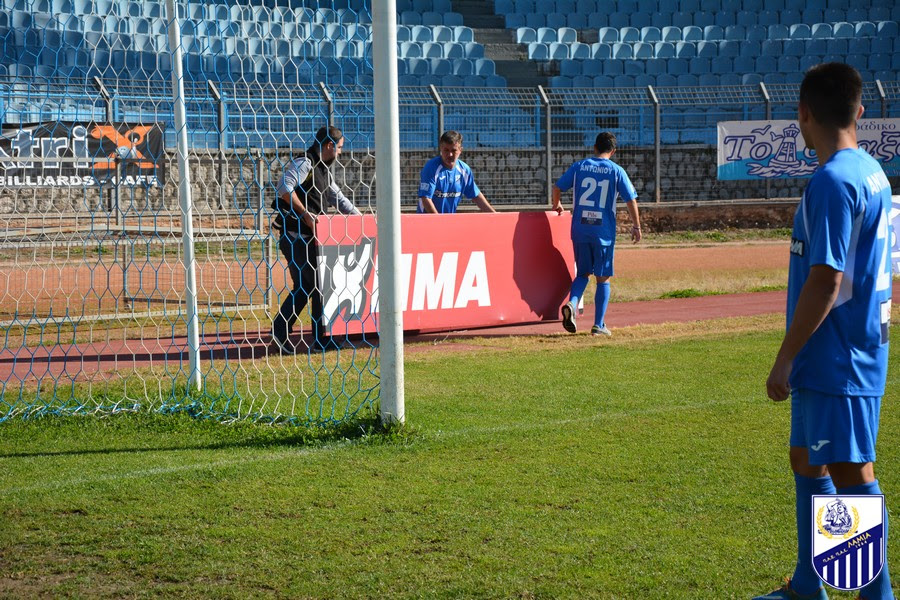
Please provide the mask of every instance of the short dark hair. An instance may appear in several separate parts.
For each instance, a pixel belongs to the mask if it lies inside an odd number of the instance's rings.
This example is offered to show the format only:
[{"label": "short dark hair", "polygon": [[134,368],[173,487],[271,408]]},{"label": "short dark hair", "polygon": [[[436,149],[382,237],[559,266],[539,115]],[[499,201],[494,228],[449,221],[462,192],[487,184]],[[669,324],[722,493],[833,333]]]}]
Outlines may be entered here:
[{"label": "short dark hair", "polygon": [[822,126],[840,129],[846,128],[854,123],[862,95],[862,79],[857,70],[851,66],[843,63],[831,62],[813,66],[806,73],[800,87],[799,102],[807,107],[815,121]]},{"label": "short dark hair", "polygon": [[337,144],[343,137],[343,133],[338,127],[330,126],[323,126],[316,133],[313,148],[318,151],[324,145],[330,142]]},{"label": "short dark hair", "polygon": [[463,136],[458,131],[449,130],[440,135],[439,143],[444,143],[452,145],[456,145],[457,144],[462,145],[463,140]]},{"label": "short dark hair", "polygon": [[595,148],[598,153],[602,154],[614,151],[617,147],[617,140],[614,134],[610,132],[602,132],[597,135],[595,142]]}]

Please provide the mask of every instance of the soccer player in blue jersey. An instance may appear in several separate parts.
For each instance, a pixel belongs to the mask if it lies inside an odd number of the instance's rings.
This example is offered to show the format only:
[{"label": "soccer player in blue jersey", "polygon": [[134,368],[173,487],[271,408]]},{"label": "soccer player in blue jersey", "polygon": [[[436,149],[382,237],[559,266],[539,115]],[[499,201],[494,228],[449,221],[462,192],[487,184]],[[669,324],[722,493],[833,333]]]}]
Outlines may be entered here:
[{"label": "soccer player in blue jersey", "polygon": [[574,200],[571,233],[576,263],[576,276],[572,283],[569,302],[562,307],[563,327],[571,333],[576,332],[575,309],[587,286],[592,273],[596,278],[595,317],[591,335],[612,335],[604,322],[610,294],[610,278],[613,274],[613,257],[616,234],[616,200],[619,196],[625,201],[633,226],[631,232],[633,242],[637,243],[642,238],[636,191],[624,169],[610,159],[616,152],[617,140],[611,132],[602,132],[595,139],[595,156],[574,163],[556,183],[553,189],[552,209],[562,214],[561,192],[573,189]]},{"label": "soccer player in blue jersey", "polygon": [[417,213],[455,213],[463,196],[473,200],[482,212],[496,212],[475,183],[471,168],[459,158],[462,151],[463,136],[455,131],[447,131],[440,136],[439,145],[440,155],[428,161],[422,168]]},{"label": "soccer player in blue jersey", "polygon": [[[790,462],[795,478],[798,555],[794,574],[781,589],[756,599],[827,598],[825,589],[812,567],[812,496],[816,494],[872,495],[881,493],[873,468],[881,402],[885,387],[888,353],[888,331],[891,302],[890,228],[891,188],[878,162],[857,146],[856,123],[863,113],[861,102],[862,81],[856,70],[846,64],[828,63],[810,68],[801,84],[797,118],[806,145],[816,151],[819,166],[808,183],[795,215],[790,252],[786,333],[766,383],[768,396],[777,403],[791,397]],[[886,560],[882,573],[859,593],[866,600],[893,599]],[[885,510],[884,535],[887,550],[887,514]]]}]

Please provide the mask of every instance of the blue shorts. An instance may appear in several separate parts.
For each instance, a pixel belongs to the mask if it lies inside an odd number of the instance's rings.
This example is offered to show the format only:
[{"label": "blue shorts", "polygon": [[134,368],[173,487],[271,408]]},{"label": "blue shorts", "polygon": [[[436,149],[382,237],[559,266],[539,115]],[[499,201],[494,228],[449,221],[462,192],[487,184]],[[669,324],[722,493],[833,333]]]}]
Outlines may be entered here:
[{"label": "blue shorts", "polygon": [[866,463],[876,461],[875,448],[879,424],[881,397],[835,396],[806,389],[794,389],[791,395],[791,422],[790,445],[808,449],[810,465],[825,465],[836,462]]},{"label": "blue shorts", "polygon": [[576,276],[588,276],[593,275],[603,277],[609,277],[613,276],[613,261],[614,245],[603,246],[598,242],[573,242],[573,246],[576,264]]}]

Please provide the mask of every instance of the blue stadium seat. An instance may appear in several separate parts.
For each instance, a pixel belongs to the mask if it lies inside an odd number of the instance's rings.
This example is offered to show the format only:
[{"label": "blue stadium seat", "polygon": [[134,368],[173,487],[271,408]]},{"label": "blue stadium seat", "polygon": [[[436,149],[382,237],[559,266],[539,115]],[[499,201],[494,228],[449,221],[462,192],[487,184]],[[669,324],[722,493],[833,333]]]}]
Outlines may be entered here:
[{"label": "blue stadium seat", "polygon": [[704,41],[718,41],[724,39],[724,32],[723,28],[717,25],[706,25],[703,30],[703,37]]},{"label": "blue stadium seat", "polygon": [[586,61],[578,61],[581,65],[581,74],[593,77],[597,75],[603,74],[603,62],[600,60],[588,60]]},{"label": "blue stadium seat", "polygon": [[848,52],[851,54],[858,54],[867,55],[871,53],[871,46],[869,38],[856,38],[854,39],[848,40]]},{"label": "blue stadium seat", "polygon": [[716,73],[704,73],[699,75],[698,76],[698,84],[701,86],[720,86],[720,75]]},{"label": "blue stadium seat", "polygon": [[559,42],[551,42],[548,48],[549,58],[552,60],[561,60],[569,58],[569,45]]},{"label": "blue stadium seat", "polygon": [[780,16],[778,11],[772,10],[762,10],[757,15],[757,23],[761,25],[767,26],[780,23]]},{"label": "blue stadium seat", "polygon": [[825,40],[826,42],[826,55],[846,55],[849,49],[847,39],[829,38]]},{"label": "blue stadium seat", "polygon": [[692,74],[688,73],[684,73],[677,76],[677,82],[678,86],[687,87],[693,87],[699,85],[699,80],[697,75]]},{"label": "blue stadium seat", "polygon": [[846,19],[847,11],[843,9],[830,7],[826,7],[823,14],[823,20],[827,22],[838,22],[848,20]]},{"label": "blue stadium seat", "polygon": [[756,58],[756,71],[760,73],[767,73],[777,71],[777,60],[776,56],[764,55]]},{"label": "blue stadium seat", "polygon": [[877,35],[876,25],[874,23],[867,21],[863,21],[861,22],[857,22],[854,27],[854,36],[860,38],[869,37],[873,37]]},{"label": "blue stadium seat", "polygon": [[473,29],[467,26],[454,26],[450,29],[452,29],[454,37],[454,41],[462,43],[467,43],[474,42],[474,33]]},{"label": "blue stadium seat", "polygon": [[900,39],[900,32],[898,32],[898,23],[892,20],[890,21],[884,21],[877,23],[877,35],[880,37],[886,37],[896,39]]},{"label": "blue stadium seat", "polygon": [[761,25],[753,25],[747,27],[747,35],[746,39],[749,41],[758,41],[760,42],[768,39],[768,27]]},{"label": "blue stadium seat", "polygon": [[613,76],[625,73],[624,72],[624,60],[611,58],[613,59],[607,59],[603,61],[603,74]]},{"label": "blue stadium seat", "polygon": [[634,43],[640,41],[640,32],[637,28],[633,27],[624,27],[619,30],[619,34],[620,42]]},{"label": "blue stadium seat", "polygon": [[450,74],[442,77],[441,80],[441,87],[461,87],[465,85],[463,78],[455,75]]},{"label": "blue stadium seat", "polygon": [[546,26],[556,29],[560,29],[567,26],[567,16],[564,14],[556,12],[546,14]]},{"label": "blue stadium seat", "polygon": [[705,57],[696,57],[689,60],[689,72],[696,75],[711,72],[711,68],[710,59]]},{"label": "blue stadium seat", "polygon": [[552,28],[546,27],[541,27],[536,30],[536,41],[540,43],[547,44],[559,41],[557,40],[557,30]]},{"label": "blue stadium seat", "polygon": [[614,79],[607,75],[599,75],[594,77],[593,82],[593,86],[598,88],[613,87],[614,85]]},{"label": "blue stadium seat", "polygon": [[[758,16],[756,12],[743,10],[738,12],[736,18],[736,22],[745,26],[749,30],[753,26],[759,25],[758,20]],[[760,26],[765,28],[764,24]]]},{"label": "blue stadium seat", "polygon": [[593,86],[593,77],[584,75],[580,75],[573,78],[572,83],[572,87],[577,88],[588,88]]},{"label": "blue stadium seat", "polygon": [[762,76],[757,73],[744,73],[741,78],[742,84],[745,85],[758,85],[762,80]]},{"label": "blue stadium seat", "polygon": [[740,42],[727,40],[718,43],[718,56],[733,57],[740,56],[741,46]]},{"label": "blue stadium seat", "polygon": [[[868,20],[875,21],[886,21],[892,19],[892,15],[891,8],[888,6],[871,6],[868,15]],[[895,5],[892,2],[890,6]]]},{"label": "blue stadium seat", "polygon": [[475,74],[474,67],[474,61],[467,59],[457,59],[452,61],[453,70],[453,74],[463,77]]},{"label": "blue stadium seat", "polygon": [[783,42],[782,51],[785,56],[803,56],[806,52],[806,40],[786,40]]},{"label": "blue stadium seat", "polygon": [[703,40],[703,30],[699,27],[691,25],[683,28],[682,29],[683,42],[698,42]]},{"label": "blue stadium seat", "polygon": [[582,69],[583,61],[568,59],[566,60],[560,61],[560,75],[570,78],[582,74]]},{"label": "blue stadium seat", "polygon": [[714,24],[719,26],[725,28],[737,25],[736,16],[736,12],[728,11],[717,11],[714,15]]},{"label": "blue stadium seat", "polygon": [[421,24],[425,26],[435,26],[444,24],[444,14],[433,11],[427,11],[422,13],[421,14]]},{"label": "blue stadium seat", "polygon": [[699,57],[712,58],[718,55],[718,44],[714,42],[702,41],[697,43],[697,56]]},{"label": "blue stadium seat", "polygon": [[870,51],[873,53],[882,53],[891,54],[893,51],[893,42],[892,38],[879,36],[870,39]]},{"label": "blue stadium seat", "polygon": [[591,45],[591,49],[592,59],[606,59],[611,58],[612,52],[611,45],[603,42],[599,42]]},{"label": "blue stadium seat", "polygon": [[445,42],[443,45],[444,50],[443,54],[445,58],[451,59],[466,58],[466,51],[465,44],[457,42]]},{"label": "blue stadium seat", "polygon": [[484,47],[480,43],[474,42],[464,44],[466,58],[472,58],[476,59],[480,58],[484,58]]},{"label": "blue stadium seat", "polygon": [[608,15],[606,12],[600,11],[588,13],[588,29],[600,29],[609,26]]},{"label": "blue stadium seat", "polygon": [[657,76],[657,87],[673,87],[677,85],[677,79],[674,75],[668,74],[661,74]]},{"label": "blue stadium seat", "polygon": [[520,27],[515,30],[516,32],[516,43],[523,44],[527,44],[538,41],[537,38],[537,32],[533,29],[529,27]]},{"label": "blue stadium seat", "polygon": [[861,6],[857,6],[855,7],[850,7],[846,9],[846,19],[838,19],[853,22],[865,21],[869,19],[869,12],[867,7]]},{"label": "blue stadium seat", "polygon": [[534,42],[529,44],[528,45],[528,58],[531,60],[549,60],[549,49],[547,45],[539,42]]},{"label": "blue stadium seat", "polygon": [[651,25],[657,27],[661,29],[668,26],[672,26],[672,13],[653,12],[651,15]]},{"label": "blue stadium seat", "polygon": [[506,28],[511,29],[515,29],[519,27],[527,26],[527,22],[525,14],[513,12],[514,13],[508,13],[504,16]]},{"label": "blue stadium seat", "polygon": [[755,71],[756,67],[756,61],[755,57],[741,55],[733,59],[733,68],[736,73],[747,73]]},{"label": "blue stadium seat", "polygon": [[609,18],[608,21],[610,26],[619,29],[629,26],[630,22],[630,14],[624,11],[615,11],[609,14]]},{"label": "blue stadium seat", "polygon": [[791,25],[789,31],[789,38],[795,40],[806,40],[812,38],[810,26],[804,23],[796,23]]},{"label": "blue stadium seat", "polygon": [[794,9],[784,9],[779,12],[779,22],[788,25],[796,24],[802,22],[802,16],[800,10]]},{"label": "blue stadium seat", "polygon": [[731,57],[723,56],[714,57],[710,62],[710,70],[712,73],[721,74],[727,73],[733,71],[733,60]]},{"label": "blue stadium seat", "polygon": [[499,75],[491,75],[485,78],[485,86],[490,87],[507,87],[507,82],[505,78]]},{"label": "blue stadium seat", "polygon": [[619,43],[612,44],[612,58],[617,59],[629,59],[633,58],[633,52],[632,45],[627,43],[623,43],[619,42]]},{"label": "blue stadium seat", "polygon": [[575,12],[567,13],[567,17],[566,26],[576,29],[588,29],[589,27],[588,13]]},{"label": "blue stadium seat", "polygon": [[549,84],[551,88],[569,88],[573,87],[573,78],[568,76],[559,75],[557,76],[553,76],[549,78]]},{"label": "blue stadium seat", "polygon": [[645,71],[646,74],[657,75],[662,74],[667,72],[667,59],[662,59],[652,58],[644,61]]},{"label": "blue stadium seat", "polygon": [[599,37],[598,41],[604,43],[610,44],[615,43],[619,41],[619,32],[617,28],[607,27],[602,27],[599,31]]},{"label": "blue stadium seat", "polygon": [[576,42],[569,45],[569,56],[574,59],[587,60],[592,59],[591,50],[591,45],[579,42]]},{"label": "blue stadium seat", "polygon": [[644,27],[653,25],[653,21],[650,13],[643,10],[638,10],[631,13],[630,25],[640,29]]},{"label": "blue stadium seat", "polygon": [[693,25],[703,28],[715,25],[715,16],[713,13],[702,11],[700,11],[693,14]]},{"label": "blue stadium seat", "polygon": [[656,85],[656,77],[653,75],[643,74],[635,76],[635,87],[647,87]]},{"label": "blue stadium seat", "polygon": [[635,86],[634,77],[627,75],[617,75],[614,79],[614,87],[621,88],[631,88]]},{"label": "blue stadium seat", "polygon": [[644,42],[639,42],[633,45],[633,50],[634,58],[639,59],[650,59],[654,57],[654,47],[652,44]]},{"label": "blue stadium seat", "polygon": [[694,26],[693,14],[689,12],[682,11],[678,11],[672,14],[672,25],[680,27],[683,29],[690,26]]},{"label": "blue stadium seat", "polygon": [[547,25],[546,20],[546,15],[543,13],[529,13],[525,15],[525,24],[530,27],[537,29],[541,27],[545,27]]},{"label": "blue stadium seat", "polygon": [[679,75],[689,72],[689,59],[683,58],[675,58],[667,60],[667,72],[672,75]]},{"label": "blue stadium seat", "polygon": [[623,68],[624,74],[634,76],[645,73],[646,60],[627,59],[624,62]]},{"label": "blue stadium seat", "polygon": [[854,37],[855,33],[854,26],[847,22],[837,22],[832,25],[833,35],[836,38],[850,38]]},{"label": "blue stadium seat", "polygon": [[430,73],[431,65],[429,60],[418,58],[414,58],[405,60],[406,68],[406,75],[422,76]]},{"label": "blue stadium seat", "polygon": [[[822,23],[824,20],[824,10],[817,8],[807,8],[802,11],[802,16],[803,22],[816,24],[817,23]],[[815,34],[815,30],[813,33]]]},{"label": "blue stadium seat", "polygon": [[436,58],[432,59],[428,59],[429,69],[429,74],[442,77],[444,76],[453,74],[453,68],[452,61],[448,59]]},{"label": "blue stadium seat", "polygon": [[661,35],[662,41],[675,43],[681,41],[682,41],[682,32],[680,28],[672,26],[668,26],[661,29]]},{"label": "blue stadium seat", "polygon": [[675,57],[675,45],[670,42],[657,42],[654,46],[654,56],[659,59],[666,59]]},{"label": "blue stadium seat", "polygon": [[783,52],[783,44],[782,40],[776,40],[770,39],[762,42],[762,55],[771,56],[780,56]]},{"label": "blue stadium seat", "polygon": [[662,40],[661,32],[659,28],[651,26],[646,26],[641,29],[641,42],[652,43],[663,41]]},{"label": "blue stadium seat", "polygon": [[453,42],[453,30],[449,27],[441,25],[433,27],[432,36],[433,41],[438,42]]},{"label": "blue stadium seat", "polygon": [[777,58],[777,67],[780,72],[784,74],[795,72],[799,72],[799,57],[795,56],[782,56]]},{"label": "blue stadium seat", "polygon": [[746,28],[742,25],[730,25],[724,28],[724,36],[725,40],[734,41],[742,41],[746,39]]},{"label": "blue stadium seat", "polygon": [[[886,71],[891,69],[891,65],[892,59],[890,54],[876,53],[868,56],[868,61],[867,66],[868,70],[875,72],[882,71]],[[895,79],[896,81],[896,74]]]},{"label": "blue stadium seat", "polygon": [[410,37],[409,41],[422,43],[426,42],[430,42],[433,40],[432,35],[432,28],[420,25],[414,25],[409,27]]},{"label": "blue stadium seat", "polygon": [[786,76],[782,73],[774,72],[771,72],[763,74],[763,82],[768,85],[773,84],[786,84]]},{"label": "blue stadium seat", "polygon": [[781,24],[773,24],[768,26],[768,40],[784,40],[790,38],[790,31],[787,25]]},{"label": "blue stadium seat", "polygon": [[799,71],[785,74],[785,83],[798,86],[801,84],[804,77],[804,73]]},{"label": "blue stadium seat", "polygon": [[578,41],[577,31],[575,29],[567,27],[560,27],[557,32],[557,38],[559,42],[564,43],[574,43]]},{"label": "blue stadium seat", "polygon": [[692,58],[697,56],[696,48],[696,44],[689,42],[678,42],[675,46],[676,57],[686,59]]}]

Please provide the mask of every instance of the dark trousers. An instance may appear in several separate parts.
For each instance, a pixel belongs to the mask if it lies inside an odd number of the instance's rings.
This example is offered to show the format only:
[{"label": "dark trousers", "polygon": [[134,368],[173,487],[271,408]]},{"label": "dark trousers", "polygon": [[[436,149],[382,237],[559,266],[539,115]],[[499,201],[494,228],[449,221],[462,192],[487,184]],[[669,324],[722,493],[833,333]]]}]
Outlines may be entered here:
[{"label": "dark trousers", "polygon": [[301,237],[293,238],[283,233],[279,241],[279,248],[287,260],[293,287],[282,304],[273,322],[273,335],[283,341],[287,340],[293,326],[307,304],[311,303],[311,317],[316,340],[323,341],[325,332],[321,322],[323,310],[322,294],[317,285],[318,243],[313,239],[307,240]]}]

